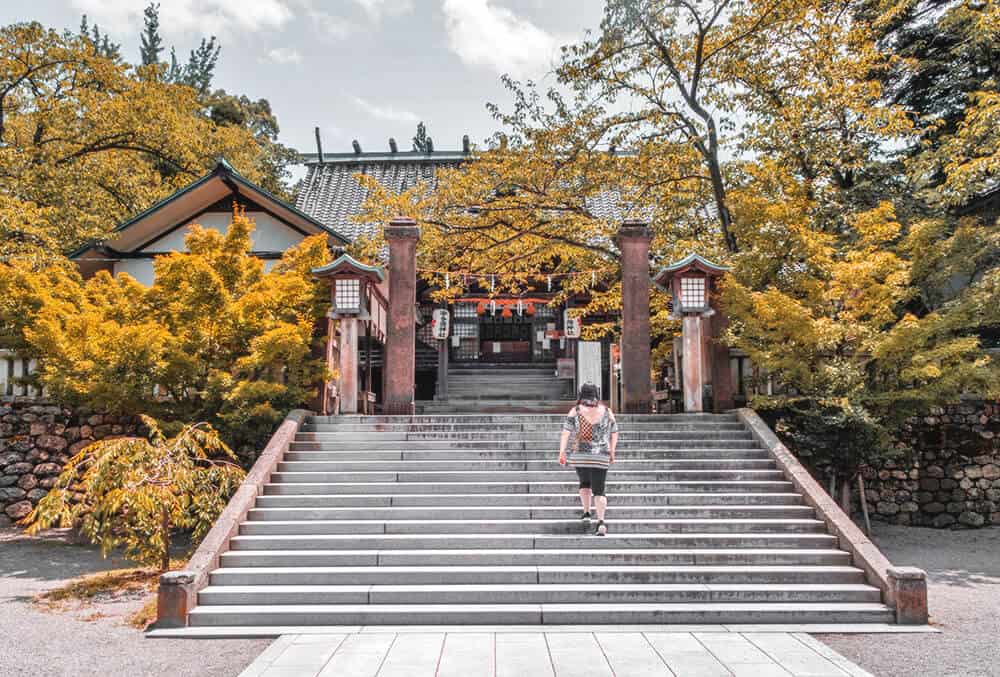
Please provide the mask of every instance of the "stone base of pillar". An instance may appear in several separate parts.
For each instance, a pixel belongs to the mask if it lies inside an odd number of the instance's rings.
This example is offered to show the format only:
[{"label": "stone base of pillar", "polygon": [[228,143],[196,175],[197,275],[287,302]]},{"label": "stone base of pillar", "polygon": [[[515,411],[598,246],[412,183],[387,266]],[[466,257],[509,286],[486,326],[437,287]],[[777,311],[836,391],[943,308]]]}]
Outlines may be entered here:
[{"label": "stone base of pillar", "polygon": [[647,400],[633,400],[624,402],[622,406],[622,412],[630,414],[648,414],[652,413],[652,399]]},{"label": "stone base of pillar", "polygon": [[385,402],[383,406],[383,415],[394,415],[411,416],[415,414],[415,403],[411,401],[407,401],[403,402]]},{"label": "stone base of pillar", "polygon": [[893,590],[896,609],[896,622],[901,625],[926,625],[928,621],[928,606],[926,576],[924,570],[914,567],[893,567],[888,569],[888,581]]}]

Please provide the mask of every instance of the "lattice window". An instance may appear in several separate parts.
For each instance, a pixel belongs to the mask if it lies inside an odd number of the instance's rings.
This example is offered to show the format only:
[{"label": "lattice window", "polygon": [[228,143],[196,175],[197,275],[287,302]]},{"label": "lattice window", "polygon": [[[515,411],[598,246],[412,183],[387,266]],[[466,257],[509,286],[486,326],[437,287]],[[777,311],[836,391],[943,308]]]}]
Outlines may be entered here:
[{"label": "lattice window", "polygon": [[556,310],[550,306],[541,304],[536,304],[535,309],[535,318],[537,319],[554,318],[556,314]]},{"label": "lattice window", "polygon": [[695,309],[701,309],[705,307],[705,278],[699,277],[681,277],[681,304],[682,310]]},{"label": "lattice window", "polygon": [[454,315],[455,319],[477,319],[476,304],[466,303],[458,303],[454,305]]},{"label": "lattice window", "polygon": [[478,324],[468,323],[455,323],[452,327],[452,334],[464,338],[475,338],[479,336],[478,328],[479,330]]},{"label": "lattice window", "polygon": [[360,285],[360,280],[356,279],[337,279],[335,290],[335,306],[337,312],[359,312],[361,308]]}]

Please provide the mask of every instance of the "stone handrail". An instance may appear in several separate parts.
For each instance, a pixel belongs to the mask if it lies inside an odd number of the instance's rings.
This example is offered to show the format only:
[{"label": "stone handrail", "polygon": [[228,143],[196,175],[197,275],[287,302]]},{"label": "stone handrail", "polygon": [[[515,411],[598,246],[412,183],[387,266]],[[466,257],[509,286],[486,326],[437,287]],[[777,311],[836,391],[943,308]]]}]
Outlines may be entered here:
[{"label": "stone handrail", "polygon": [[863,570],[869,583],[880,589],[884,604],[895,608],[897,623],[922,625],[928,622],[926,576],[923,570],[912,567],[894,567],[882,553],[829,495],[752,408],[736,409],[737,415],[769,453],[785,476],[826,524],[829,531],[838,538],[840,547],[852,555],[853,564]]},{"label": "stone handrail", "polygon": [[286,417],[276,431],[240,486],[190,559],[183,570],[164,573],[159,578],[156,628],[187,627],[188,613],[196,606],[198,592],[208,584],[210,572],[219,567],[221,555],[229,549],[230,539],[236,535],[249,510],[253,507],[263,485],[267,483],[288,449],[302,423],[309,412],[302,410],[293,410]]}]

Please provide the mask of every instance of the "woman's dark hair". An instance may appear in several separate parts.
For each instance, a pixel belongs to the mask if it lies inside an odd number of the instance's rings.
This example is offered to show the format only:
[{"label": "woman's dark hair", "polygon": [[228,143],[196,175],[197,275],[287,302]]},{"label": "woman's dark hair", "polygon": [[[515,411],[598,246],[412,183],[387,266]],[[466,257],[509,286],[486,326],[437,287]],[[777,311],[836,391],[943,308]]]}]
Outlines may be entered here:
[{"label": "woman's dark hair", "polygon": [[579,388],[577,404],[584,402],[597,402],[599,399],[599,392],[597,386],[592,383],[585,383]]}]

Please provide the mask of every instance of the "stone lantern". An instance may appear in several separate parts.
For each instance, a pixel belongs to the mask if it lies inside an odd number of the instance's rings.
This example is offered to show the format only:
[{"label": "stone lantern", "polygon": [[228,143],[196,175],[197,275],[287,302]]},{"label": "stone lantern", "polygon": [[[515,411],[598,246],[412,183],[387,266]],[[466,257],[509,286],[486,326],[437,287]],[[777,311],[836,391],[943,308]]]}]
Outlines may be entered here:
[{"label": "stone lantern", "polygon": [[732,391],[729,374],[728,349],[718,341],[725,326],[725,318],[713,304],[718,279],[728,272],[729,268],[709,261],[694,253],[663,268],[654,278],[658,286],[671,294],[673,301],[672,318],[682,320],[682,384],[685,412],[703,412],[706,386],[711,384],[715,409],[731,406]]},{"label": "stone lantern", "polygon": [[[340,413],[349,414],[358,413],[358,322],[373,319],[367,300],[373,297],[372,288],[384,280],[384,274],[381,268],[366,265],[357,261],[347,254],[343,254],[333,262],[311,271],[314,276],[329,281],[331,292],[331,308],[327,317],[338,322],[339,344],[339,375],[338,390],[340,398]],[[332,351],[332,346],[328,346],[328,361]],[[331,342],[333,338],[331,331],[328,335]]]}]

